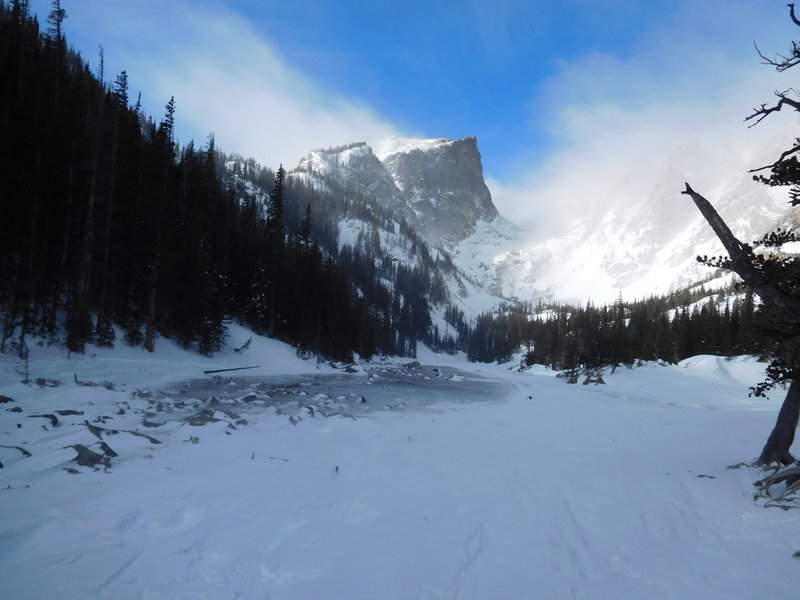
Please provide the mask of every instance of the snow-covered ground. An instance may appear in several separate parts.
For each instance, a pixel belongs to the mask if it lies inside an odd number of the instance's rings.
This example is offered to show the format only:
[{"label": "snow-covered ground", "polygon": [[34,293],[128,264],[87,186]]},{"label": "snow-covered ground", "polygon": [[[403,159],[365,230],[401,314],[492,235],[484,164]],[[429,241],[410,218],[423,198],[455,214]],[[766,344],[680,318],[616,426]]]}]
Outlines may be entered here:
[{"label": "snow-covered ground", "polygon": [[[569,385],[541,367],[521,373],[496,365],[474,365],[447,356],[423,354],[419,368],[403,360],[374,362],[349,373],[298,359],[288,347],[255,336],[248,352],[223,351],[211,360],[183,352],[161,339],[154,355],[125,347],[68,358],[58,350],[32,346],[31,377],[62,382],[58,387],[21,384],[14,358],[0,356],[0,394],[12,399],[0,405],[0,597],[6,599],[402,599],[714,599],[795,598],[800,587],[800,512],[768,508],[753,500],[754,469],[729,467],[756,457],[774,421],[781,400],[748,398],[747,387],[759,380],[764,367],[748,359],[693,358],[677,366],[645,365],[606,376],[606,385]],[[81,446],[96,453],[97,469],[74,462]],[[250,334],[234,326],[229,347],[240,346]],[[202,370],[254,366],[259,368],[205,376]]]}]

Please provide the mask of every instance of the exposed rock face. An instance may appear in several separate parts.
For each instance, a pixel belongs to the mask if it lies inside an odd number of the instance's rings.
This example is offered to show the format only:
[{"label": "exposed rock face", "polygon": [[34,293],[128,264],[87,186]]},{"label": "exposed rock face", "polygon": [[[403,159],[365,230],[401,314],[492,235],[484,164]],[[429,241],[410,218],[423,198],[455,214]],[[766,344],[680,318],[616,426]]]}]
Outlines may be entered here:
[{"label": "exposed rock face", "polygon": [[327,150],[317,150],[310,152],[290,174],[295,177],[300,176],[322,183],[332,191],[357,192],[367,197],[374,198],[383,205],[399,212],[402,217],[409,217],[407,204],[403,195],[384,166],[366,143],[357,143]]},{"label": "exposed rock face", "polygon": [[483,178],[483,170],[475,136],[462,139],[409,139],[394,137],[370,145],[359,143],[311,152],[288,174],[290,178],[320,192],[320,197],[331,196],[335,201],[314,206],[316,222],[329,222],[329,231],[336,231],[335,240],[328,243],[351,248],[353,253],[366,252],[362,258],[372,260],[386,279],[386,265],[401,265],[429,278],[430,302],[438,320],[444,319],[443,306],[449,302],[470,318],[496,307],[502,299],[503,283],[496,259],[511,246],[516,246],[521,231],[498,214]]},{"label": "exposed rock face", "polygon": [[416,215],[417,228],[423,236],[429,240],[441,239],[451,243],[459,241],[473,233],[478,220],[491,221],[498,215],[483,177],[481,158],[475,137],[467,137],[457,140],[443,138],[435,140],[419,140],[416,147],[413,140],[389,140],[378,154],[383,154],[382,161],[398,188],[403,194],[408,205]]},{"label": "exposed rock face", "polygon": [[479,221],[491,222],[498,214],[484,180],[481,159],[475,136],[457,140],[446,139],[420,140],[392,138],[379,143],[377,153],[364,142],[327,150],[312,151],[292,172],[292,176],[306,177],[334,191],[355,191],[376,201],[413,225],[420,235],[434,246],[440,246],[444,242],[450,246],[464,239],[473,233]]}]

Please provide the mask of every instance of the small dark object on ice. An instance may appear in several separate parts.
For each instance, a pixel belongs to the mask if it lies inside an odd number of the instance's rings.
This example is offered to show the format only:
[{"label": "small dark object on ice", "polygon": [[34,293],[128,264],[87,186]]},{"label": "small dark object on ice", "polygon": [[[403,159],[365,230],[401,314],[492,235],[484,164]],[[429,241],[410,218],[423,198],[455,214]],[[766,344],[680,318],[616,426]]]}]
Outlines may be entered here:
[{"label": "small dark object on ice", "polygon": [[91,387],[95,387],[98,385],[96,382],[79,380],[76,373],[74,375],[74,380],[75,384],[83,386]]},{"label": "small dark object on ice", "polygon": [[46,413],[48,414],[40,414],[28,415],[29,418],[39,417],[44,418],[50,419],[52,427],[59,427],[59,422],[57,418],[54,414]]},{"label": "small dark object on ice", "polygon": [[747,463],[741,462],[739,463],[726,466],[725,467],[726,470],[736,470],[742,467],[751,467],[755,466],[751,463]]},{"label": "small dark object on ice", "polygon": [[110,434],[116,433],[116,431],[110,431],[100,427],[92,425],[88,421],[84,421],[85,426],[88,428],[89,432],[96,436],[98,439],[102,440],[101,432],[106,432]]},{"label": "small dark object on ice", "polygon": [[260,366],[258,365],[254,366],[243,367],[233,368],[222,369],[208,370],[204,370],[204,374],[210,374],[223,372],[243,370],[257,368]]},{"label": "small dark object on ice", "polygon": [[108,444],[104,442],[100,442],[99,446],[103,452],[103,455],[110,458],[117,457],[118,455]]},{"label": "small dark object on ice", "polygon": [[13,449],[17,450],[22,453],[25,457],[31,457],[32,455],[29,451],[21,447],[8,445],[0,445],[0,447],[5,448]]},{"label": "small dark object on ice", "polygon": [[10,412],[14,412],[16,413],[23,412],[22,408],[18,406],[17,406],[6,409],[6,410]]},{"label": "small dark object on ice", "polygon": [[14,402],[14,400],[13,399],[9,397],[4,395],[0,395],[0,404],[12,402]]},{"label": "small dark object on ice", "polygon": [[219,422],[221,420],[213,417],[214,411],[209,409],[202,409],[197,413],[181,419],[192,426],[203,426],[209,423]]},{"label": "small dark object on ice", "polygon": [[61,410],[53,411],[57,414],[63,416],[79,415],[83,415],[84,413],[83,411],[68,409],[66,410]]},{"label": "small dark object on ice", "polygon": [[85,466],[95,468],[99,465],[108,466],[110,465],[110,461],[109,457],[99,454],[80,444],[72,444],[63,448],[72,448],[77,452],[77,456],[73,459],[81,466]]},{"label": "small dark object on ice", "polygon": [[55,380],[43,378],[37,378],[35,381],[37,385],[44,387],[58,387],[62,384],[59,380]]},{"label": "small dark object on ice", "polygon": [[584,374],[586,375],[583,385],[593,384],[597,385],[601,384],[605,384],[603,377],[602,369],[587,369]]}]

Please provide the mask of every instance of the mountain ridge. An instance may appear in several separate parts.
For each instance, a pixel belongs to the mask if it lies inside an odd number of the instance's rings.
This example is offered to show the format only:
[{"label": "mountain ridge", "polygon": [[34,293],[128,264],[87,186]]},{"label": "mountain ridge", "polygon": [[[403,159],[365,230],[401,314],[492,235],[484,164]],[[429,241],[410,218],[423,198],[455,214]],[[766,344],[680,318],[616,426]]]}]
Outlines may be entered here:
[{"label": "mountain ridge", "polygon": [[[579,198],[564,198],[564,209],[571,217],[565,231],[530,243],[526,232],[499,214],[485,181],[476,137],[415,139],[395,136],[374,142],[353,144],[328,151],[312,151],[292,173],[310,173],[316,163],[316,174],[337,178],[344,187],[354,187],[402,216],[432,247],[448,253],[463,274],[501,300],[613,301],[620,293],[631,298],[674,291],[710,278],[709,270],[696,262],[696,255],[718,255],[724,251],[699,214],[688,205],[680,206],[679,186],[693,175],[674,157],[667,157],[640,193],[623,188],[584,208]],[[712,190],[716,207],[742,241],[750,242],[778,223],[791,219],[784,191],[755,184],[744,168],[740,173],[732,169],[719,175]],[[749,158],[772,155],[784,140],[773,140],[769,145],[749,151]],[[353,158],[340,159],[357,151],[361,164],[359,169],[341,167]],[[538,199],[531,196],[531,207]]]}]

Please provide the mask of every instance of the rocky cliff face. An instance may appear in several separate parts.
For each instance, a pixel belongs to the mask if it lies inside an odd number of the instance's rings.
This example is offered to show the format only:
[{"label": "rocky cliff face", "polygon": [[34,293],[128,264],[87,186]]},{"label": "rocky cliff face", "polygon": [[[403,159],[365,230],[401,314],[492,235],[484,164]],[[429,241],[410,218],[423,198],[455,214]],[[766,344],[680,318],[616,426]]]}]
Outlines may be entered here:
[{"label": "rocky cliff face", "polygon": [[311,151],[289,175],[303,178],[331,191],[346,192],[355,192],[369,198],[373,198],[383,205],[397,212],[404,218],[413,217],[413,213],[409,210],[403,194],[397,187],[388,171],[366,143],[358,143],[325,150]]},{"label": "rocky cliff face", "polygon": [[446,139],[420,140],[393,138],[379,143],[377,152],[364,143],[311,152],[292,173],[292,176],[304,177],[332,190],[355,191],[376,201],[413,225],[421,237],[435,246],[447,245],[452,246],[471,235],[480,221],[492,221],[498,214],[483,178],[483,170],[475,136],[457,140]]},{"label": "rocky cliff face", "polygon": [[415,212],[418,229],[423,236],[430,240],[440,239],[451,244],[462,240],[474,232],[478,221],[492,221],[498,214],[484,180],[481,159],[475,136],[456,140],[442,138],[434,140],[409,140],[396,138],[386,141],[379,151],[383,163],[398,188],[403,194],[408,206]]}]

